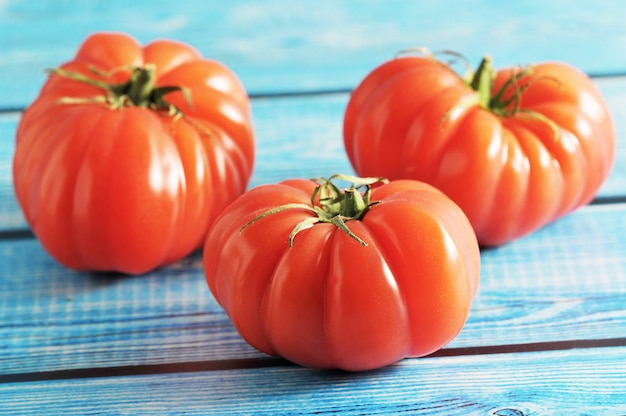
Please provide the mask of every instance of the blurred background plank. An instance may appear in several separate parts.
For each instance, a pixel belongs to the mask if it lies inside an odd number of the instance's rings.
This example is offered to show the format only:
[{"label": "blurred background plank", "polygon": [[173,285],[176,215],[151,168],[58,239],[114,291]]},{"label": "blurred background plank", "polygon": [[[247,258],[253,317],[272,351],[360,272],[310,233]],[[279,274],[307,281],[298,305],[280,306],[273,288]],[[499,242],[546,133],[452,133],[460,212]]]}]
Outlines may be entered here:
[{"label": "blurred background plank", "polygon": [[35,2],[7,0],[0,3],[0,92],[0,108],[21,108],[34,99],[44,79],[42,69],[58,65],[72,57],[79,44],[93,31],[125,31],[144,43],[160,38],[170,38],[190,43],[206,56],[224,62],[236,72],[252,94],[339,90],[350,89],[373,68],[403,49],[423,46],[435,50],[450,49],[464,54],[475,67],[483,54],[491,54],[496,66],[518,65],[549,60],[565,61],[595,75],[626,74],[626,61],[620,51],[626,50],[626,40],[623,21],[626,14],[626,3],[620,0],[603,0],[573,3],[567,0],[531,0],[520,2],[496,2],[488,0],[470,0],[456,3],[440,2],[385,0],[308,0],[293,2],[283,0],[199,1],[194,0],[154,1],[97,0],[86,2],[75,0],[42,0]]}]

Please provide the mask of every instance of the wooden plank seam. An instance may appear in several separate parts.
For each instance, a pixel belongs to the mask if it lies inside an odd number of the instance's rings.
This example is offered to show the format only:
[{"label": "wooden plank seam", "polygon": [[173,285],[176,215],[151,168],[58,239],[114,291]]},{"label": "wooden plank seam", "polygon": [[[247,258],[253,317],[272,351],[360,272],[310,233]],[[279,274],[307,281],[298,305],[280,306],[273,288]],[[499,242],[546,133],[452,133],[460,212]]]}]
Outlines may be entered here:
[{"label": "wooden plank seam", "polygon": [[[268,357],[217,360],[205,361],[104,367],[84,368],[12,374],[0,374],[0,384],[60,380],[147,375],[235,370],[254,369],[277,367],[296,366],[284,358]],[[626,337],[605,339],[540,342],[521,344],[452,348],[444,348],[428,356],[415,359],[423,359],[472,355],[484,355],[556,351],[575,349],[604,348],[626,346]]]}]

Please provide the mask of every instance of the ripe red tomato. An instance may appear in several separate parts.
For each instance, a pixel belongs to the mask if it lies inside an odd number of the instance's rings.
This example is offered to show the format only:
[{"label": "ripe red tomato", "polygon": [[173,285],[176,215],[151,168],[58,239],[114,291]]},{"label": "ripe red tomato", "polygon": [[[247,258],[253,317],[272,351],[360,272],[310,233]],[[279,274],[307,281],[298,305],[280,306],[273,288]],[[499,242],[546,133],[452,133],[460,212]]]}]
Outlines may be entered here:
[{"label": "ripe red tomato", "polygon": [[616,138],[611,116],[603,99],[589,78],[577,69],[562,63],[543,63],[525,69],[513,68],[494,71],[487,57],[475,73],[463,79],[448,66],[431,57],[404,56],[385,63],[372,71],[353,92],[346,109],[344,123],[344,143],[350,160],[357,174],[422,180],[440,189],[462,208],[470,220],[482,245],[498,245],[527,234],[591,201],[614,165]]},{"label": "ripe red tomato", "polygon": [[367,370],[387,365],[406,357],[422,356],[436,351],[455,337],[465,323],[479,280],[480,256],[475,235],[467,218],[456,204],[436,189],[424,183],[408,180],[396,181],[369,189],[372,181],[348,178],[365,185],[366,191],[354,186],[342,191],[329,180],[314,181],[293,179],[276,184],[260,186],[242,195],[221,214],[209,232],[203,253],[204,269],[209,287],[244,339],[259,350],[272,355],[278,355],[304,366],[350,370]]},{"label": "ripe red tomato", "polygon": [[45,249],[62,264],[78,270],[103,270],[139,274],[181,258],[202,245],[211,223],[221,210],[245,190],[252,170],[254,147],[249,100],[244,87],[233,73],[221,63],[203,58],[189,45],[161,39],[143,47],[125,34],[98,33],[91,36],[81,45],[74,59],[53,72],[36,99],[25,111],[17,129],[13,171],[14,189],[27,221]]}]

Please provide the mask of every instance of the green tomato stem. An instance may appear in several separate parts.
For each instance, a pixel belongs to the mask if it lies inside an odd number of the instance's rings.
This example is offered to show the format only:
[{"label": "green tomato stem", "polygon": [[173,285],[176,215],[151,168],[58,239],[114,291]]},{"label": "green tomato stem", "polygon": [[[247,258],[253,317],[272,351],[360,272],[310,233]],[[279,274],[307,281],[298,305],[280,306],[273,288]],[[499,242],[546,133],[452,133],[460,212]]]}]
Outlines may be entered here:
[{"label": "green tomato stem", "polygon": [[[518,71],[514,72],[511,76],[502,86],[499,90],[492,95],[495,77],[495,72],[492,68],[491,59],[489,56],[485,56],[476,71],[473,75],[468,85],[476,91],[476,96],[475,100],[469,100],[469,103],[460,103],[461,106],[478,104],[482,108],[486,109],[501,117],[521,116],[536,120],[546,124],[551,128],[555,141],[560,137],[559,128],[554,122],[542,114],[537,112],[526,110],[521,107],[522,96],[530,85],[530,81],[519,86],[519,81],[523,78],[529,76],[533,71],[532,66],[522,68]],[[505,99],[505,97],[509,91],[511,91],[509,99]],[[543,77],[552,81],[559,82],[556,79]]]},{"label": "green tomato stem", "polygon": [[[182,86],[170,86],[156,87],[156,67],[152,64],[147,64],[143,67],[132,67],[131,77],[126,82],[115,84],[92,78],[81,73],[67,71],[60,68],[48,70],[47,72],[96,87],[103,91],[103,95],[92,97],[63,97],[59,102],[67,104],[106,103],[112,109],[119,109],[133,106],[147,108],[157,111],[165,111],[172,116],[182,116],[181,110],[166,101],[164,96],[174,91],[180,91],[184,94],[188,104],[191,108],[190,92]],[[107,77],[118,70],[103,72],[93,68],[92,72],[96,75]]]},{"label": "green tomato stem", "polygon": [[147,65],[143,68],[135,68],[128,82],[123,85],[124,92],[120,95],[126,95],[131,102],[136,106],[148,108],[152,104],[163,104],[152,101],[155,88],[155,69],[153,65]]},{"label": "green tomato stem", "polygon": [[[548,125],[553,132],[554,141],[560,137],[560,131],[556,123],[540,113],[522,108],[522,97],[524,93],[537,78],[524,83],[519,82],[524,78],[530,76],[533,72],[533,66],[524,67],[512,72],[510,76],[497,91],[493,91],[496,73],[492,66],[492,59],[488,56],[484,56],[475,72],[468,70],[462,79],[475,93],[465,97],[445,113],[439,122],[443,123],[455,113],[476,106],[489,111],[500,117],[509,117],[516,116],[536,120]],[[540,79],[546,79],[559,83],[557,78],[544,76]],[[436,59],[431,53],[418,50],[432,59]],[[449,51],[444,52],[449,55]]]},{"label": "green tomato stem", "polygon": [[471,80],[470,85],[478,94],[478,99],[479,105],[483,108],[490,108],[491,102],[491,94],[493,86],[494,75],[494,71],[492,67],[492,62],[490,56],[484,56]]},{"label": "green tomato stem", "polygon": [[[360,178],[353,176],[337,174],[328,178],[320,178],[312,179],[318,184],[311,196],[311,205],[296,203],[287,204],[272,208],[260,214],[244,225],[240,230],[240,233],[256,222],[266,217],[287,210],[300,209],[311,212],[312,216],[295,225],[289,236],[289,247],[293,247],[293,241],[299,232],[320,222],[333,224],[363,246],[367,246],[366,242],[356,235],[346,226],[346,222],[354,220],[361,220],[373,205],[380,203],[380,201],[371,201],[371,185],[378,183],[387,183],[388,179],[380,178]],[[342,190],[333,183],[334,180],[341,180],[351,182],[350,186]]]}]

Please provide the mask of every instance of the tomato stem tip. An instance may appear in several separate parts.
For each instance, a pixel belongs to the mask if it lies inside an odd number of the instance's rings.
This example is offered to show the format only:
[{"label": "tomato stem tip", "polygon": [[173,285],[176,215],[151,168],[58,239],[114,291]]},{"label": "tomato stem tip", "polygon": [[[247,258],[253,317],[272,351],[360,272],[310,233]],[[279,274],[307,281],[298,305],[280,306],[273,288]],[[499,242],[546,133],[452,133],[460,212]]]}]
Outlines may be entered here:
[{"label": "tomato stem tip", "polygon": [[179,91],[183,93],[189,107],[191,108],[191,99],[189,90],[182,86],[156,86],[156,68],[154,64],[147,63],[142,67],[124,67],[116,68],[110,71],[102,71],[93,67],[89,69],[96,77],[107,78],[118,72],[132,70],[128,81],[115,84],[91,77],[82,73],[69,71],[59,68],[45,70],[48,75],[57,75],[98,88],[103,91],[103,95],[92,97],[64,97],[58,101],[63,104],[76,104],[99,103],[108,105],[111,110],[120,109],[133,106],[147,108],[157,111],[165,111],[169,116],[180,117],[184,114],[179,108],[167,102],[164,97],[171,92]]},{"label": "tomato stem tip", "polygon": [[[386,178],[361,178],[349,175],[337,174],[327,178],[315,178],[311,180],[318,183],[311,196],[310,205],[299,203],[286,204],[269,209],[258,215],[240,229],[241,233],[248,227],[261,219],[287,210],[300,209],[310,212],[312,216],[295,225],[290,234],[288,243],[291,249],[296,235],[301,231],[318,223],[329,223],[334,225],[363,246],[367,246],[366,242],[356,235],[347,227],[346,222],[353,220],[361,220],[373,205],[380,203],[380,201],[371,201],[371,186],[377,183],[389,183]],[[351,182],[351,186],[341,189],[332,181],[337,180]]]}]

